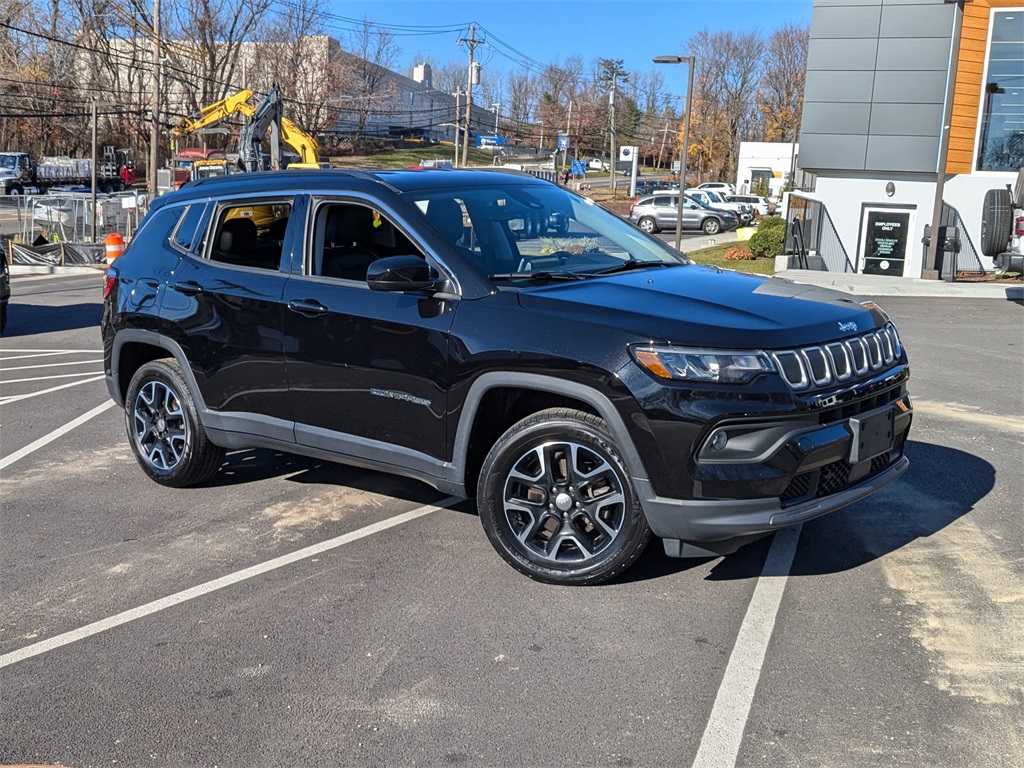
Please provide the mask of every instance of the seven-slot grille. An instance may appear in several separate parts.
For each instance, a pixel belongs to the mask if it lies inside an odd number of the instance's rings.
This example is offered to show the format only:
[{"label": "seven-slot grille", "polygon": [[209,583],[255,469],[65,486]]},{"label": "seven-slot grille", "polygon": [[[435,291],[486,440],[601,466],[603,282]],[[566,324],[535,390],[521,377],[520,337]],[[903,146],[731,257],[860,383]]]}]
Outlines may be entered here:
[{"label": "seven-slot grille", "polygon": [[882,328],[870,333],[822,345],[811,346],[793,350],[776,351],[771,353],[783,377],[793,390],[806,390],[854,380],[871,373],[879,371],[895,362],[902,354],[901,342],[894,326],[890,323]]}]

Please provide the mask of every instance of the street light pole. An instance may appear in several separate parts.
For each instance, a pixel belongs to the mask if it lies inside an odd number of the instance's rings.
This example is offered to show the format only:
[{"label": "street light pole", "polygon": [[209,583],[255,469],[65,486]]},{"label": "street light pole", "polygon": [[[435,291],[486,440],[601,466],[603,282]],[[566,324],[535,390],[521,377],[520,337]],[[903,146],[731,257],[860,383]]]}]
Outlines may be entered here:
[{"label": "street light pole", "polygon": [[157,178],[157,170],[159,146],[160,81],[160,37],[161,33],[160,24],[160,0],[154,0],[152,68],[151,89],[151,105],[152,117],[150,137],[150,148],[148,168],[150,200],[155,199],[158,193]]},{"label": "street light pole", "polygon": [[682,216],[683,204],[686,198],[685,194],[686,184],[686,173],[691,107],[693,88],[693,80],[695,65],[695,56],[657,56],[652,59],[654,63],[687,63],[689,71],[685,105],[683,141],[680,155],[679,188],[679,198],[677,206],[677,230],[675,246],[676,250],[681,250],[682,224]]},{"label": "street light pole", "polygon": [[91,242],[95,243],[96,239],[96,208],[97,202],[96,195],[98,154],[97,147],[97,101],[94,96],[91,103],[91,176],[90,180],[91,230]]},{"label": "street light pole", "polygon": [[495,126],[494,131],[496,137],[499,131],[499,112],[501,104],[499,103],[493,103],[492,107],[495,113]]}]

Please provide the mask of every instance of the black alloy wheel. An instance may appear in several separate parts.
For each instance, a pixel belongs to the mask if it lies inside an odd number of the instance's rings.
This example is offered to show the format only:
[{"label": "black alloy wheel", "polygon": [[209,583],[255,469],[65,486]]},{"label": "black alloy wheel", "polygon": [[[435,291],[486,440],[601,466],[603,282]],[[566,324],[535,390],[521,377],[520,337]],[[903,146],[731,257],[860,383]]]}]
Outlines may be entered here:
[{"label": "black alloy wheel", "polygon": [[602,418],[570,409],[550,409],[530,416],[509,429],[492,448],[484,462],[478,485],[478,509],[485,532],[498,553],[517,570],[541,582],[569,585],[593,585],[615,577],[631,566],[644,550],[651,535],[626,468]]},{"label": "black alloy wheel", "polygon": [[156,482],[171,487],[185,487],[201,483],[214,475],[224,459],[224,450],[210,442],[200,421],[194,400],[176,362],[167,358],[146,363],[135,373],[128,388],[125,411],[127,432],[132,449],[143,471]]}]

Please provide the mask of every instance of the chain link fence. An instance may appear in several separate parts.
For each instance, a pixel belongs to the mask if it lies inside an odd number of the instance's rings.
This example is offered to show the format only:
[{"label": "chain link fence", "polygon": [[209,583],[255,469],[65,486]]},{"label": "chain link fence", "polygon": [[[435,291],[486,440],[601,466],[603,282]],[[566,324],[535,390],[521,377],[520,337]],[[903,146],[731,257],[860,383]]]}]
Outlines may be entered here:
[{"label": "chain link fence", "polygon": [[103,242],[107,234],[118,233],[129,243],[148,207],[148,196],[131,191],[113,194],[97,194],[94,208],[90,192],[53,191],[44,195],[14,195],[0,196],[0,237],[5,243],[4,251],[11,263],[37,264],[41,263],[58,264],[103,261]]}]

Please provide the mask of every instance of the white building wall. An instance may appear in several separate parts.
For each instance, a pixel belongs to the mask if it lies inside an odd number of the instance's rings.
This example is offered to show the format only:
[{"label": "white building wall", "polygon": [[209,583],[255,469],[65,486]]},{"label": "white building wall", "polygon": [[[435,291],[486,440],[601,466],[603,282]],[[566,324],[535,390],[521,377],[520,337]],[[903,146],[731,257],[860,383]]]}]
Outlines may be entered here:
[{"label": "white building wall", "polygon": [[773,177],[769,182],[772,196],[779,196],[793,165],[793,151],[799,152],[799,145],[786,142],[741,142],[738,160],[736,186],[738,193],[750,193],[752,169],[772,169]]},{"label": "white building wall", "polygon": [[[915,207],[914,230],[909,238],[905,277],[920,277],[924,261],[924,246],[921,242],[925,224],[930,223],[933,211],[935,188],[934,181],[919,176],[891,174],[886,176],[858,177],[818,176],[814,194],[798,194],[823,201],[851,261],[860,269],[859,256],[862,207],[872,205]],[[981,254],[981,221],[983,200],[987,190],[1014,182],[1014,173],[976,173],[972,175],[959,175],[949,178],[944,187],[944,201],[960,213],[964,228],[980,258],[982,269],[989,270],[995,268],[992,259]],[[895,193],[890,197],[885,193],[888,182],[895,184]]]}]

